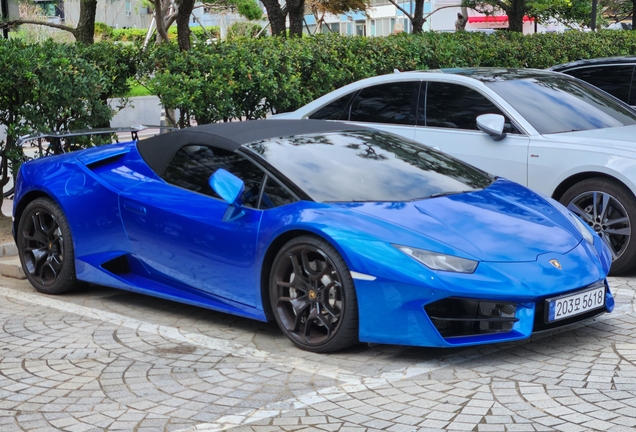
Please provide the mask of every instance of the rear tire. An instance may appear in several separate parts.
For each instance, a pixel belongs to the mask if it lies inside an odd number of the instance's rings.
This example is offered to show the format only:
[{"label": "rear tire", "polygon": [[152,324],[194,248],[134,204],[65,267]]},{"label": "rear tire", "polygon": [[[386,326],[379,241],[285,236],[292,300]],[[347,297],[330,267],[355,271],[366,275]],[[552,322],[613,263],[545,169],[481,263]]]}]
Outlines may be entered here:
[{"label": "rear tire", "polygon": [[559,201],[586,222],[600,236],[602,240],[611,250],[613,262],[610,271],[611,276],[630,271],[636,267],[636,198],[628,189],[614,180],[603,178],[593,178],[584,180],[576,184],[566,191]]},{"label": "rear tire", "polygon": [[37,291],[47,294],[60,294],[76,288],[79,284],[76,278],[74,262],[74,248],[69,225],[61,209],[50,198],[37,198],[26,206],[20,218],[16,238],[21,264],[27,278]]},{"label": "rear tire", "polygon": [[355,288],[349,271],[343,259],[333,246],[321,238],[310,236],[300,236],[291,240],[282,247],[273,262],[270,279],[270,299],[275,318],[280,328],[295,345],[304,350],[319,353],[334,352],[348,347],[358,342],[358,309]]}]

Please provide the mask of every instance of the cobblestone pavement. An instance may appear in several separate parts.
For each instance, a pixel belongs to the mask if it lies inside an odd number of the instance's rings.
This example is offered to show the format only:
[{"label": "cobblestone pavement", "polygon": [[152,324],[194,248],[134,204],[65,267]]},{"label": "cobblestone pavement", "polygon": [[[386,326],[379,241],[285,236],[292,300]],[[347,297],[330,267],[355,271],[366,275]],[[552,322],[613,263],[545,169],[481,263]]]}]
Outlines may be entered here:
[{"label": "cobblestone pavement", "polygon": [[330,431],[384,430],[397,431],[441,430],[512,431],[634,430],[636,423],[636,317],[634,308],[636,277],[610,278],[617,305],[615,312],[565,330],[535,335],[531,340],[518,343],[449,350],[405,347],[360,345],[335,355],[315,355],[294,348],[273,324],[267,324],[107,288],[90,286],[78,292],[56,297],[38,294],[27,282],[0,277],[0,427],[0,431],[171,431],[188,432],[230,430],[235,431],[321,430]]}]

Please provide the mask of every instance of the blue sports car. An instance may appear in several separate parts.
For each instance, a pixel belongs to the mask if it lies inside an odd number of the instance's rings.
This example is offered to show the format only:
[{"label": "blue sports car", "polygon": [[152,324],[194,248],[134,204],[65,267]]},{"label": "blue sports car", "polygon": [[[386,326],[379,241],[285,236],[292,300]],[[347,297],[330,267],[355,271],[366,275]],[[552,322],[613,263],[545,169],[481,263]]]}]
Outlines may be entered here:
[{"label": "blue sports car", "polygon": [[447,347],[520,340],[535,332],[573,323],[613,310],[614,301],[606,280],[612,254],[590,228],[560,204],[503,178],[494,177],[443,153],[389,133],[355,125],[309,120],[239,122],[198,126],[148,138],[38,159],[22,165],[17,179],[14,206],[14,231],[22,265],[29,280],[40,293],[58,294],[88,282],[160,297],[264,321],[273,319],[296,346],[314,352],[331,352],[362,342]]}]

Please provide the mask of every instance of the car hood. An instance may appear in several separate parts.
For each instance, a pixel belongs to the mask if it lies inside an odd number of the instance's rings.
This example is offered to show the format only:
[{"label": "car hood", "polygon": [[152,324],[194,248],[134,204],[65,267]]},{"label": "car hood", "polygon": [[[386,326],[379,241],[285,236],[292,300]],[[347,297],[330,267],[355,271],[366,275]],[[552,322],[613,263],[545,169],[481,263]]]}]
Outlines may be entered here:
[{"label": "car hood", "polygon": [[547,139],[581,145],[591,146],[608,151],[615,149],[630,151],[636,151],[636,125],[578,131],[542,135]]},{"label": "car hood", "polygon": [[[550,252],[563,254],[569,252],[581,241],[582,237],[566,216],[541,196],[515,183],[500,179],[488,188],[480,191],[408,202],[386,203],[355,203],[347,204],[350,210],[372,216],[402,227],[448,246],[454,251],[463,252],[465,257],[492,262],[520,262],[535,261],[538,255]],[[427,247],[427,244],[406,244],[412,247]],[[448,253],[448,249],[435,251]]]}]

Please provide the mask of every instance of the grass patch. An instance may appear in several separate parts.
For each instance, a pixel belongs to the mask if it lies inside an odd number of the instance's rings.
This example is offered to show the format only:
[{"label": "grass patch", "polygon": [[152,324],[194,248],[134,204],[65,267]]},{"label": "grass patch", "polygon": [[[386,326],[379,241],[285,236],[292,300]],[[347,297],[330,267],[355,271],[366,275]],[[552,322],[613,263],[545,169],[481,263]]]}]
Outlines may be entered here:
[{"label": "grass patch", "polygon": [[129,97],[144,96],[148,96],[153,94],[145,87],[137,83],[132,82],[134,83],[130,83],[130,91],[125,95]]}]

